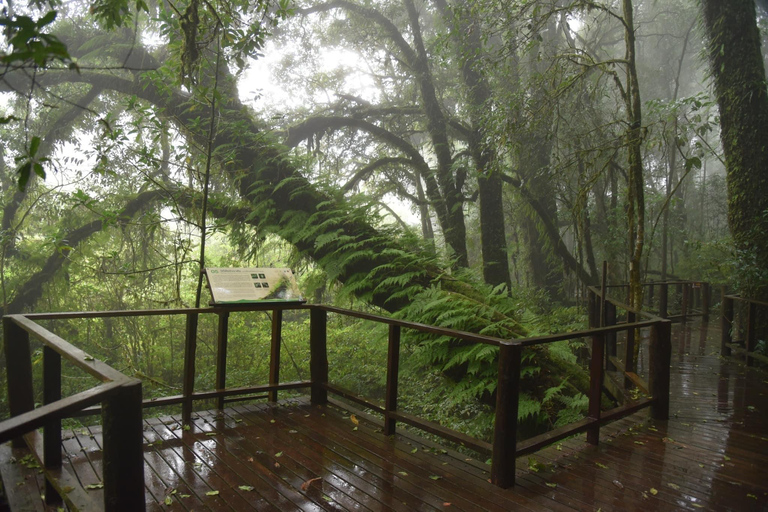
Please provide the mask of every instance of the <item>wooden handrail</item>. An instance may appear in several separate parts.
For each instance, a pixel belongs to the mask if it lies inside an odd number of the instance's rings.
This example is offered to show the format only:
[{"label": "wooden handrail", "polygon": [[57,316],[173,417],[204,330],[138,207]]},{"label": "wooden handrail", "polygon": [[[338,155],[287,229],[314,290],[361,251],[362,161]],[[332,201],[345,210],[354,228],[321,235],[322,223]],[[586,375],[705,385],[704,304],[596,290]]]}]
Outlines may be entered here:
[{"label": "wooden handrail", "polygon": [[[39,437],[25,435],[43,426],[42,450],[30,445],[31,452],[39,459],[46,475],[46,502],[50,504],[65,500],[73,509],[78,507],[68,493],[61,494],[56,479],[62,477],[61,436],[61,418],[101,402],[104,433],[104,454],[103,473],[105,510],[124,511],[145,511],[144,488],[144,464],[142,452],[141,381],[124,375],[22,315],[10,315],[3,318],[3,323],[8,383],[9,404],[12,418],[0,423],[0,442],[12,439],[18,444],[23,434],[25,443],[31,438],[37,445]],[[75,366],[101,381],[100,385],[66,398],[61,398],[61,357]],[[43,405],[35,409],[33,399],[33,385],[31,367],[30,334],[44,345]]]},{"label": "wooden handrail", "polygon": [[[96,403],[112,402],[113,394],[118,395],[130,388],[135,403],[135,381],[85,353],[37,324],[37,320],[184,315],[189,319],[206,314],[218,314],[216,390],[194,391],[194,361],[185,361],[185,387],[182,395],[146,401],[145,407],[182,402],[185,419],[189,420],[194,400],[215,398],[223,408],[225,397],[258,392],[266,393],[270,400],[276,400],[278,390],[310,387],[312,404],[326,404],[329,391],[383,414],[384,433],[394,434],[397,422],[403,422],[437,435],[492,454],[491,480],[498,486],[514,485],[515,457],[575,433],[587,431],[589,442],[597,443],[601,424],[620,413],[651,406],[657,418],[668,414],[668,363],[666,367],[667,377],[652,377],[650,385],[653,397],[629,407],[625,406],[609,411],[600,411],[606,344],[621,332],[633,333],[638,329],[652,329],[652,369],[664,373],[663,361],[669,358],[669,321],[644,312],[635,312],[619,301],[607,299],[608,304],[628,312],[627,323],[519,339],[504,339],[330,306],[289,303],[277,303],[162,310],[41,313],[8,317],[6,321],[31,334],[78,367],[107,383],[83,394],[49,404],[35,411],[19,413],[10,435],[16,435],[28,426],[80,411]],[[492,445],[398,410],[398,382],[401,332],[402,328],[500,347],[495,432]],[[592,338],[592,350],[589,417],[527,443],[516,443],[521,357],[523,349],[576,338]],[[328,312],[388,325],[387,389],[383,405],[328,384],[327,327]],[[233,388],[226,387],[227,321],[231,312],[273,311],[269,381],[268,385]],[[281,383],[278,371],[282,316],[284,310],[304,310],[310,312],[310,382]],[[188,335],[186,358],[193,357],[196,340]]]}]

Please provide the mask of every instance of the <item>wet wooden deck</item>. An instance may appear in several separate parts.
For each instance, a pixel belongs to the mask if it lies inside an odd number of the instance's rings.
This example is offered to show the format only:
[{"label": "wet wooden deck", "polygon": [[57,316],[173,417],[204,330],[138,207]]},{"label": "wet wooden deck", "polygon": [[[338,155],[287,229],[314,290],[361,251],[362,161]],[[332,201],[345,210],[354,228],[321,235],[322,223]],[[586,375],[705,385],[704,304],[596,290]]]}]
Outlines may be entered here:
[{"label": "wet wooden deck", "polygon": [[[243,406],[196,414],[191,428],[185,430],[177,417],[145,420],[144,451],[148,510],[276,510],[371,510],[462,510],[466,511],[549,510],[559,511],[630,510],[768,510],[768,372],[719,357],[719,331],[694,324],[686,328],[674,326],[671,420],[650,424],[644,411],[602,429],[600,446],[588,445],[581,435],[518,461],[517,486],[503,491],[488,483],[490,465],[404,434],[388,439],[372,424],[336,406],[314,407],[302,399],[277,406],[267,404]],[[71,432],[64,436],[65,460],[97,503],[101,501],[101,436],[98,427]],[[19,495],[39,495],[39,479],[34,468],[5,462],[2,473],[17,472],[17,482],[6,482],[6,488]]]}]

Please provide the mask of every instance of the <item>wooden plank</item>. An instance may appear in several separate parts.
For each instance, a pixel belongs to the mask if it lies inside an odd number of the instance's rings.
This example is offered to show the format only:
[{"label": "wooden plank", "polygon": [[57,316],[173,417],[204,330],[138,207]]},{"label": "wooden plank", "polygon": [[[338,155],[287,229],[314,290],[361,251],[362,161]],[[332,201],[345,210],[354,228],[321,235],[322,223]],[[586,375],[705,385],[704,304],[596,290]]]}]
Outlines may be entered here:
[{"label": "wooden plank", "polygon": [[[423,480],[407,479],[420,485],[428,492],[451,503],[459,500],[464,504],[467,499],[481,509],[493,510],[547,510],[548,506],[536,505],[528,498],[518,494],[517,487],[510,489],[509,494],[489,482],[490,471],[471,474],[456,464],[442,464],[437,457],[443,458],[443,462],[447,462],[447,456],[440,451],[423,451],[421,442],[413,440],[402,431],[393,437],[386,438],[374,427],[358,429],[354,438],[336,420],[344,411],[336,412],[330,407],[323,411],[315,411],[304,409],[312,416],[311,426],[322,425],[338,444],[350,444],[361,449],[365,457],[381,457],[384,465],[394,466],[396,471],[403,471]],[[359,434],[364,439],[356,439]],[[430,476],[440,477],[435,480]]]},{"label": "wooden plank", "polygon": [[31,453],[27,448],[12,448],[9,443],[3,443],[0,447],[0,472],[8,505],[11,511],[42,512],[46,510],[41,497],[43,489],[42,482],[38,480],[37,470],[19,462]]},{"label": "wooden plank", "polygon": [[[205,435],[198,431],[192,434],[177,428],[172,428],[174,423],[167,421],[153,421],[148,423],[154,432],[164,443],[156,448],[168,452],[167,447],[182,443],[197,454],[201,462],[195,463],[196,471],[211,484],[215,491],[220,493],[216,496],[211,496],[201,493],[201,498],[214,510],[220,509],[223,501],[234,510],[280,510],[262,495],[263,487],[256,487],[248,474],[245,459],[241,461],[234,460],[235,467],[231,467],[232,458],[217,445],[227,435],[215,436],[208,436],[198,442],[189,442],[194,437],[199,439]],[[202,417],[197,413],[193,419],[196,431],[206,413]],[[254,490],[245,490],[245,486],[252,486]],[[170,459],[175,460],[177,456],[167,455]],[[212,429],[206,433],[218,432]]]},{"label": "wooden plank", "polygon": [[[320,507],[333,509],[333,504],[348,510],[390,510],[369,494],[368,484],[362,483],[363,487],[351,485],[348,481],[338,476],[338,471],[329,471],[324,464],[309,458],[308,453],[322,453],[326,447],[317,445],[305,439],[299,442],[300,436],[297,431],[281,437],[281,428],[271,420],[267,421],[269,412],[259,417],[262,422],[257,430],[260,434],[258,444],[262,449],[256,451],[259,458],[254,457],[254,463],[261,463],[263,458],[267,466],[280,477],[284,483],[302,493]],[[217,437],[216,442],[228,443],[230,438],[227,436]],[[327,496],[331,501],[322,497]]]},{"label": "wooden plank", "polygon": [[[269,429],[273,435],[277,446],[297,445],[305,448],[296,453],[297,461],[313,472],[314,478],[306,481],[308,489],[314,486],[323,491],[326,481],[333,483],[337,480],[340,485],[354,490],[352,496],[359,492],[364,493],[376,502],[371,506],[375,509],[395,510],[405,512],[413,510],[424,509],[423,503],[397,486],[391,486],[380,475],[361,469],[357,460],[345,458],[334,450],[331,443],[321,436],[311,435],[293,428],[294,425],[284,422],[282,416],[273,423],[267,422],[267,415],[250,413],[247,409],[243,408],[236,411],[231,409],[226,411],[231,418],[243,419],[248,425],[261,431]],[[319,449],[311,449],[311,447],[316,445]],[[434,506],[427,510],[437,510]]]},{"label": "wooden plank", "polygon": [[[81,485],[77,477],[66,468],[60,468],[44,469],[44,473],[51,482],[68,507],[72,510],[86,512],[104,510],[103,502],[99,500],[95,500]],[[41,433],[36,432],[31,432],[24,436],[32,454],[42,467],[43,440]]]},{"label": "wooden plank", "polygon": [[[445,470],[438,466],[422,465],[415,456],[406,452],[397,452],[386,446],[387,438],[378,433],[373,438],[366,436],[364,443],[359,435],[370,433],[361,421],[356,432],[351,429],[355,426],[349,419],[343,422],[339,422],[339,416],[326,407],[324,410],[304,409],[309,418],[302,415],[279,416],[290,427],[309,436],[325,436],[321,442],[332,450],[345,456],[365,470],[366,474],[376,474],[391,486],[401,487],[436,508],[442,507],[445,502],[452,503],[452,508],[459,510],[472,510],[478,508],[473,506],[473,501],[458,488],[445,482]],[[482,508],[484,499],[476,496],[475,500]]]}]

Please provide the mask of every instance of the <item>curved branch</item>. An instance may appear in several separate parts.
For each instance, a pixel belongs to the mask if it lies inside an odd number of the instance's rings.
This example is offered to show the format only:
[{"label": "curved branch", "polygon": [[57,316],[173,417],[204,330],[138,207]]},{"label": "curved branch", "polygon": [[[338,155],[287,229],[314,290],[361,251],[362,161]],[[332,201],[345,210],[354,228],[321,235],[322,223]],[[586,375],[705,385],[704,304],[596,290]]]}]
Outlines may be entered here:
[{"label": "curved branch", "polygon": [[322,4],[316,5],[310,8],[298,10],[299,14],[308,14],[322,12],[326,12],[335,9],[342,9],[359,15],[378,24],[385,32],[389,38],[396,46],[400,52],[403,60],[408,67],[415,68],[417,61],[417,54],[405,39],[397,26],[383,14],[374,8],[366,7],[344,0],[335,0]]},{"label": "curved branch", "polygon": [[341,191],[344,194],[350,191],[361,181],[365,179],[378,169],[390,165],[403,165],[414,166],[412,160],[406,158],[390,157],[386,157],[375,161],[365,166],[356,173],[346,184],[342,186]]},{"label": "curved branch", "polygon": [[595,284],[595,279],[571,254],[561,237],[558,228],[554,222],[550,217],[545,206],[527,190],[521,181],[507,175],[501,174],[501,180],[514,186],[530,206],[536,211],[543,226],[546,234],[555,251],[561,258],[566,267],[570,269],[578,276],[579,280],[586,284]]}]

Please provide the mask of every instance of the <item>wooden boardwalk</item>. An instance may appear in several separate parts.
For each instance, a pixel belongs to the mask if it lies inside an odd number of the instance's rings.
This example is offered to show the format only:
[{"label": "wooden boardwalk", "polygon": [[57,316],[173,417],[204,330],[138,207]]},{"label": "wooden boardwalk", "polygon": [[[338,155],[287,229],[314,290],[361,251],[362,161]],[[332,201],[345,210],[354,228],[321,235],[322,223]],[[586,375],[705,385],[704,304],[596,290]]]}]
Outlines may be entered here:
[{"label": "wooden boardwalk", "polygon": [[[768,510],[768,373],[719,356],[719,331],[697,325],[674,326],[671,420],[649,424],[647,410],[603,428],[599,446],[588,445],[581,435],[517,461],[517,486],[504,491],[488,483],[490,465],[405,434],[387,439],[374,424],[337,406],[313,407],[304,399],[278,405],[260,404],[195,414],[191,428],[183,428],[178,417],[145,420],[144,451],[148,510],[218,511],[223,510],[326,511],[347,510],[380,511],[451,510],[478,511],[539,510],[568,511],[623,510]],[[97,503],[101,501],[101,433],[98,427],[69,432],[64,436],[65,464],[73,470]],[[39,495],[39,479],[34,469],[6,462],[1,467],[5,478],[15,472],[16,483],[6,480],[6,488],[19,495]]]}]

